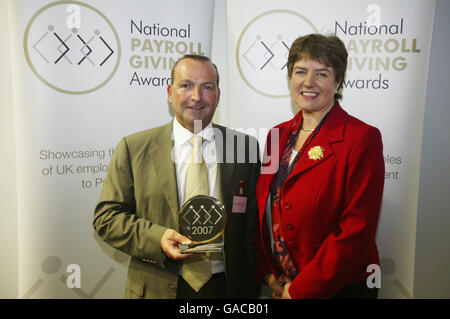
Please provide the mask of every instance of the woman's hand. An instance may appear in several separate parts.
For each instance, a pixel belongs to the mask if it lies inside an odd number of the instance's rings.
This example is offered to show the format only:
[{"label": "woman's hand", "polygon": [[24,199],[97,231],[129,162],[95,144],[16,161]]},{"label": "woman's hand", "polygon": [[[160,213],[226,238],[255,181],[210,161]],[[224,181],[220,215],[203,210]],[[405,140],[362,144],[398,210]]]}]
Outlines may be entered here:
[{"label": "woman's hand", "polygon": [[283,291],[283,286],[284,284],[280,281],[271,273],[265,276],[265,280],[271,289],[273,298],[277,299],[278,298],[282,295]]},{"label": "woman's hand", "polygon": [[291,298],[288,291],[290,284],[291,280],[283,275],[281,275],[278,279],[271,273],[267,275],[266,274],[265,279],[270,288],[272,292],[272,297],[275,299],[291,299]]},{"label": "woman's hand", "polygon": [[281,299],[292,299],[292,298],[289,293],[289,288],[291,284],[291,282],[287,283],[284,286],[283,292],[281,296]]}]

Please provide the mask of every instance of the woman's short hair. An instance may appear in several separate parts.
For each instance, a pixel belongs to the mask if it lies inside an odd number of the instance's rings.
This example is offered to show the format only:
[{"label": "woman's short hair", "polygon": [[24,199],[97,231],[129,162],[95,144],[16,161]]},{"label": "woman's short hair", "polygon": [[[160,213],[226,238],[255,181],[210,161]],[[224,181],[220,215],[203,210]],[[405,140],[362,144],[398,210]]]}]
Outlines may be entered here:
[{"label": "woman's short hair", "polygon": [[336,93],[335,92],[334,100],[336,101],[342,98],[342,91],[347,65],[347,60],[348,54],[345,45],[338,37],[333,35],[327,36],[319,34],[310,34],[298,38],[293,42],[289,51],[289,55],[287,64],[288,68],[288,75],[291,79],[294,64],[298,61],[305,57],[316,60],[323,64],[332,68],[335,74],[335,81],[340,84]]}]

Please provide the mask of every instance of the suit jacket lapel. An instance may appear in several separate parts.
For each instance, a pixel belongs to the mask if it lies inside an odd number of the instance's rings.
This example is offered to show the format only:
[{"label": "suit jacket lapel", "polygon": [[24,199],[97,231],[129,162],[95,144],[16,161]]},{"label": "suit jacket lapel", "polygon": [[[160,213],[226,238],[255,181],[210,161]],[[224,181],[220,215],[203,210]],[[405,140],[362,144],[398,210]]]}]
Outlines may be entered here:
[{"label": "suit jacket lapel", "polygon": [[[332,143],[343,140],[343,137],[346,119],[345,113],[338,104],[335,105],[328,118],[316,136],[306,148],[288,178],[289,179],[305,171],[322,163],[333,154],[333,150],[331,146]],[[313,156],[309,156],[308,152],[314,147],[322,149],[323,156],[319,158]]]},{"label": "suit jacket lapel", "polygon": [[218,192],[219,201],[223,203],[226,208],[231,207],[232,203],[232,194],[225,189],[231,185],[234,174],[235,167],[234,163],[227,163],[226,160],[227,150],[235,152],[232,154],[236,154],[236,147],[237,147],[234,143],[233,139],[227,139],[226,132],[226,128],[218,125],[213,124],[215,132],[216,156],[217,160]]},{"label": "suit jacket lapel", "polygon": [[178,221],[179,204],[176,177],[175,164],[172,159],[173,143],[172,137],[173,123],[171,122],[161,128],[160,139],[160,143],[153,148],[150,155],[151,155],[152,162],[158,179],[161,185],[161,189],[171,209],[172,213],[177,217],[174,219]]}]

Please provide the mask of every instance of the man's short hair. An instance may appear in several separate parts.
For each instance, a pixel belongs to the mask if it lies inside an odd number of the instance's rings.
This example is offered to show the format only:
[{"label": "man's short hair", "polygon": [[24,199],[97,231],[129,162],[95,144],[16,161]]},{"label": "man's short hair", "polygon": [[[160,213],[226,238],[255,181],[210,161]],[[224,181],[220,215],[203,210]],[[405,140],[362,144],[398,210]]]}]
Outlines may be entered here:
[{"label": "man's short hair", "polygon": [[211,63],[214,68],[216,72],[216,83],[217,89],[219,86],[219,73],[216,65],[206,56],[194,54],[186,54],[175,62],[171,71],[171,84],[173,84],[174,80],[175,70],[179,62],[185,59],[192,59],[198,61],[208,62]]}]

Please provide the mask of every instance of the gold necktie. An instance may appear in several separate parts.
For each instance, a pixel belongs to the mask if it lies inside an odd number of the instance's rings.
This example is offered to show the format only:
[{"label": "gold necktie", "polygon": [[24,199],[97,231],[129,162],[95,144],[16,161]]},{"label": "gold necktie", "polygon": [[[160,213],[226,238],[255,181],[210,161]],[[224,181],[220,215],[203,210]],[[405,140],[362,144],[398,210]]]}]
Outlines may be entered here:
[{"label": "gold necktie", "polygon": [[[189,165],[187,171],[186,180],[185,201],[196,195],[209,195],[208,178],[206,164],[203,158],[201,149],[202,147],[203,140],[201,136],[194,135],[190,140],[192,147],[192,151]],[[182,276],[197,293],[201,288],[211,277],[211,262],[208,255],[202,256],[195,256],[185,260],[183,263]]]}]

